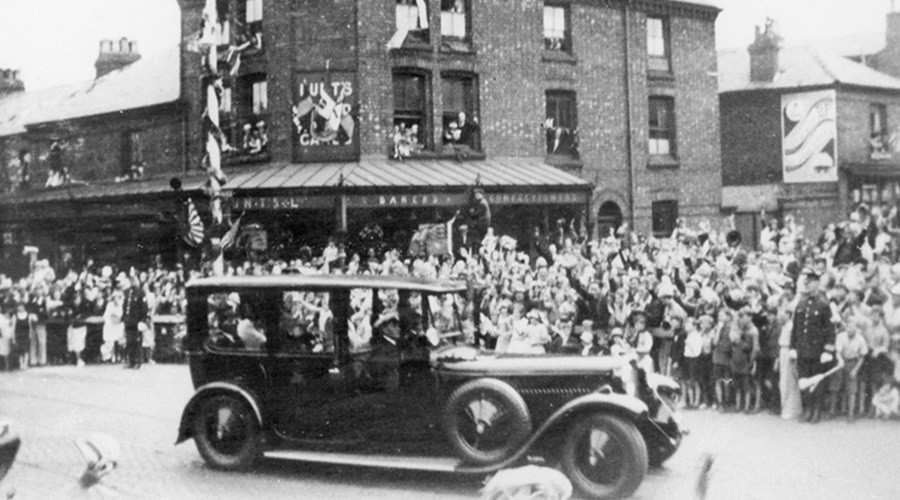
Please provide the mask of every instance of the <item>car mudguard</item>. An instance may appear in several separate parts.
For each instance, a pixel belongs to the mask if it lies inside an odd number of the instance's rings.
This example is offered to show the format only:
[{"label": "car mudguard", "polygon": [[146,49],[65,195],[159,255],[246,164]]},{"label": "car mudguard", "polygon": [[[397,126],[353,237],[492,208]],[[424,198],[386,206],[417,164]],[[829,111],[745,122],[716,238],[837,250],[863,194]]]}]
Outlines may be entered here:
[{"label": "car mudguard", "polygon": [[246,401],[253,410],[261,427],[264,425],[263,414],[257,398],[252,391],[233,383],[220,381],[216,381],[204,385],[198,388],[185,407],[182,416],[179,427],[178,437],[176,441],[176,445],[192,437],[191,420],[200,402],[207,397],[219,394],[228,394],[235,395]]},{"label": "car mudguard", "polygon": [[485,473],[495,471],[509,466],[521,459],[536,442],[555,426],[571,416],[575,413],[587,410],[605,411],[622,415],[636,422],[647,418],[648,408],[646,404],[634,397],[622,394],[594,392],[572,400],[555,411],[532,435],[516,452],[501,462],[479,467],[460,467],[457,471],[468,473]]}]

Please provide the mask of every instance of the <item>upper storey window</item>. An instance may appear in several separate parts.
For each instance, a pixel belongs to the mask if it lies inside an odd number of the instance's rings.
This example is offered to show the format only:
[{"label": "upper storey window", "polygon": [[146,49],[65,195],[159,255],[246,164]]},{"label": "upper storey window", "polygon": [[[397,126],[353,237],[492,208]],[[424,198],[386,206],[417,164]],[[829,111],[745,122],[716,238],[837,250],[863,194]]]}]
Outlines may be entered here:
[{"label": "upper storey window", "polygon": [[546,50],[563,51],[567,52],[571,51],[571,39],[569,27],[569,5],[544,5],[544,46]]},{"label": "upper storey window", "polygon": [[648,17],[646,22],[647,36],[648,68],[653,71],[668,72],[671,70],[670,65],[669,29],[667,20],[659,17]]},{"label": "upper storey window", "polygon": [[441,0],[441,32],[442,36],[464,39],[468,36],[468,28],[467,16],[468,10],[466,0]]}]

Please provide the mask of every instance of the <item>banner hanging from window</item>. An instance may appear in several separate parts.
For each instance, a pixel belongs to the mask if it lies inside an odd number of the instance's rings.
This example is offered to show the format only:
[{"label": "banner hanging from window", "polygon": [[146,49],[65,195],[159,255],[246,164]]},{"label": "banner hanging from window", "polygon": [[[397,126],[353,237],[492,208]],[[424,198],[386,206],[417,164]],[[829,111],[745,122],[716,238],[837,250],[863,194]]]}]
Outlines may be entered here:
[{"label": "banner hanging from window", "polygon": [[801,183],[834,182],[838,181],[837,164],[836,93],[833,89],[784,95],[781,100],[783,176],[785,183]]},{"label": "banner hanging from window", "polygon": [[294,156],[296,162],[356,160],[359,156],[358,105],[356,74],[352,72],[298,72],[295,78],[294,103],[292,107],[292,116],[294,128]]}]

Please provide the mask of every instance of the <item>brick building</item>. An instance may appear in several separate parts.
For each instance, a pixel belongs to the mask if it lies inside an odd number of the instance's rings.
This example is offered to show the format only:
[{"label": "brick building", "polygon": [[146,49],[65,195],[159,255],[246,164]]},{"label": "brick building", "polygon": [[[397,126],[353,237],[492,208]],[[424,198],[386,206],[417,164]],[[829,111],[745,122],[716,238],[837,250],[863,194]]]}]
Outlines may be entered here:
[{"label": "brick building", "polygon": [[758,30],[755,42],[745,50],[724,51],[719,54],[720,104],[722,127],[722,151],[723,207],[737,212],[739,225],[745,234],[759,234],[759,210],[792,214],[811,231],[844,218],[859,202],[892,204],[900,200],[900,159],[897,155],[897,134],[892,120],[900,113],[900,80],[843,57],[807,46],[786,46],[774,23]]},{"label": "brick building", "polygon": [[[350,233],[371,221],[399,226],[447,219],[477,178],[492,201],[494,221],[502,231],[524,236],[531,226],[584,215],[588,226],[633,220],[639,231],[669,232],[678,216],[707,217],[720,212],[719,141],[715,72],[714,23],[718,10],[708,2],[626,1],[358,0],[271,2],[243,1],[219,2],[229,36],[261,37],[261,48],[243,56],[238,74],[224,79],[225,130],[232,143],[244,148],[262,122],[266,141],[261,164],[240,153],[228,160],[234,175],[227,185],[234,209],[263,224],[276,220],[309,231],[308,216],[290,217],[291,211],[313,210],[318,223],[336,228],[346,221]],[[184,33],[198,30],[203,1],[181,0]],[[200,87],[185,88],[194,117],[201,113]],[[198,55],[185,51],[183,65],[187,72],[199,71]],[[330,124],[322,116],[337,109]],[[200,147],[190,147],[199,162]]]},{"label": "brick building", "polygon": [[96,79],[28,93],[15,71],[3,70],[0,85],[0,231],[3,237],[0,243],[4,263],[13,262],[25,244],[37,246],[43,255],[57,261],[71,255],[76,261],[92,255],[138,262],[145,248],[158,249],[165,225],[160,218],[173,217],[177,207],[172,200],[158,195],[168,189],[168,178],[187,167],[184,144],[186,109],[180,96],[179,49],[175,47],[163,53],[142,59],[133,40],[101,40]]},{"label": "brick building", "polygon": [[[719,10],[708,0],[355,0],[311,1],[219,0],[222,61],[232,69],[221,81],[219,112],[228,146],[225,158],[227,206],[248,225],[267,232],[270,246],[320,242],[343,225],[351,235],[373,222],[404,237],[420,223],[449,220],[476,182],[486,191],[498,231],[525,238],[532,226],[552,227],[558,218],[583,222],[587,228],[603,231],[629,220],[641,232],[669,233],[678,217],[700,218],[718,215],[721,202],[719,131],[714,24]],[[82,257],[91,254],[102,240],[112,253],[117,232],[145,228],[146,236],[133,236],[144,254],[156,253],[168,238],[167,214],[186,196],[201,198],[203,143],[200,124],[205,99],[197,41],[205,1],[180,0],[183,41],[176,62],[167,67],[165,82],[144,72],[142,84],[114,85],[153,66],[149,57],[69,91],[60,90],[48,100],[29,92],[14,92],[1,99],[0,110],[0,148],[13,190],[0,199],[0,223],[9,240],[52,248],[75,245]],[[64,143],[68,179],[87,182],[44,189],[56,154],[48,151],[55,142]],[[96,232],[86,242],[57,229],[74,227],[64,215],[75,214]],[[31,188],[24,191],[16,177],[21,151],[30,152]],[[135,141],[128,130],[138,135],[143,175],[124,183],[113,179],[131,175]],[[128,60],[133,46],[113,42],[100,52],[123,51],[108,60]],[[181,178],[184,191],[175,194],[168,188],[171,177]],[[250,47],[235,58],[226,46]],[[53,111],[32,118],[32,108]],[[110,97],[96,102],[105,86]]]}]

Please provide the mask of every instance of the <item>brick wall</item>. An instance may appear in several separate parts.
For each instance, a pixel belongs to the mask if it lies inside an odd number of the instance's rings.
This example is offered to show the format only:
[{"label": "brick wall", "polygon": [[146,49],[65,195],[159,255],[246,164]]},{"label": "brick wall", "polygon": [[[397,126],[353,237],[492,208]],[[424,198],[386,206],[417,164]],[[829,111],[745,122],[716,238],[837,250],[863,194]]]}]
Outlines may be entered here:
[{"label": "brick wall", "polygon": [[782,177],[780,94],[776,92],[738,92],[720,94],[722,168],[722,183],[727,186],[781,183]]},{"label": "brick wall", "polygon": [[885,106],[887,119],[887,130],[893,133],[900,125],[900,92],[892,94],[888,93],[842,90],[838,91],[837,103],[838,129],[838,157],[841,164],[849,162],[867,162],[870,158],[870,149],[868,141],[870,130],[869,118],[870,104],[881,104]]}]

